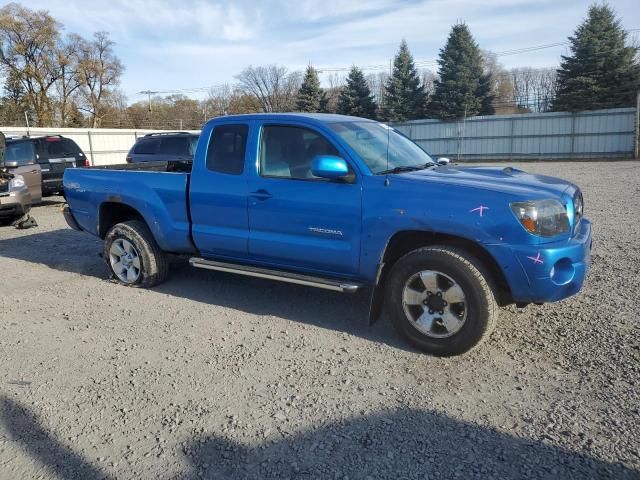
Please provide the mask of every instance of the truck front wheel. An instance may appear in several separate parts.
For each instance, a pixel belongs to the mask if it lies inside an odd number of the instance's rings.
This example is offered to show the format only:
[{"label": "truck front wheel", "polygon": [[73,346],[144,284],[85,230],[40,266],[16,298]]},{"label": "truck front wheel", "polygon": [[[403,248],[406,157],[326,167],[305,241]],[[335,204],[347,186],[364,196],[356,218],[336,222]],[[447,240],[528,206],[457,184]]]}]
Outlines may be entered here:
[{"label": "truck front wheel", "polygon": [[156,285],[165,280],[168,273],[168,260],[165,253],[160,249],[147,226],[143,221],[133,220],[116,224],[108,232],[105,238],[104,249],[104,258],[114,278],[120,283],[126,286],[148,288]]},{"label": "truck front wheel", "polygon": [[396,329],[413,344],[425,352],[441,356],[457,355],[468,351],[489,335],[494,326],[497,314],[497,304],[480,262],[462,250],[443,246],[431,246],[410,252],[396,262],[390,273],[387,295],[387,303],[392,310],[392,320]]}]

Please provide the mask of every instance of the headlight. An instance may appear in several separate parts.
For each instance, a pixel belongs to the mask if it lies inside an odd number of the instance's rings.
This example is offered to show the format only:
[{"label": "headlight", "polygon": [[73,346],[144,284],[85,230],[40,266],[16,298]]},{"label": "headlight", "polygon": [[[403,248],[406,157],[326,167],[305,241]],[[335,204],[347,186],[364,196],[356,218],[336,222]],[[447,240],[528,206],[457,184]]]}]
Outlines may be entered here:
[{"label": "headlight", "polygon": [[569,232],[570,226],[566,210],[560,202],[556,200],[551,199],[543,200],[511,203],[510,206],[514,214],[524,228],[531,234],[544,237],[551,237],[565,232]]},{"label": "headlight", "polygon": [[9,189],[10,191],[19,189],[25,187],[25,183],[24,178],[20,175],[15,175],[10,181],[9,185]]},{"label": "headlight", "polygon": [[573,198],[574,212],[574,224],[577,226],[584,214],[584,203],[582,193],[578,190],[575,194]]}]

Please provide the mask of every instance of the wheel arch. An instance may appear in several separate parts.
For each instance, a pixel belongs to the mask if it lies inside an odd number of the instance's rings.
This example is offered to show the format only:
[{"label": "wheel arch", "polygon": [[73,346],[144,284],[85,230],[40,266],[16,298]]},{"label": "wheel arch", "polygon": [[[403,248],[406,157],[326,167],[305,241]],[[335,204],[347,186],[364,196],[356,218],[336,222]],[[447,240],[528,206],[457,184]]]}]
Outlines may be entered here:
[{"label": "wheel arch", "polygon": [[513,303],[510,287],[502,270],[493,256],[480,244],[465,237],[428,231],[414,230],[404,230],[395,233],[388,241],[381,256],[376,279],[372,294],[370,312],[370,324],[378,319],[382,311],[384,299],[384,287],[391,269],[398,260],[408,253],[417,249],[434,245],[441,245],[455,247],[468,253],[479,261],[491,278],[488,279],[496,297],[498,305],[503,306]]},{"label": "wheel arch", "polygon": [[112,201],[102,202],[99,208],[98,217],[98,234],[101,239],[105,239],[107,232],[116,224],[131,220],[138,220],[143,222],[149,227],[148,223],[140,212],[136,208],[124,203]]}]

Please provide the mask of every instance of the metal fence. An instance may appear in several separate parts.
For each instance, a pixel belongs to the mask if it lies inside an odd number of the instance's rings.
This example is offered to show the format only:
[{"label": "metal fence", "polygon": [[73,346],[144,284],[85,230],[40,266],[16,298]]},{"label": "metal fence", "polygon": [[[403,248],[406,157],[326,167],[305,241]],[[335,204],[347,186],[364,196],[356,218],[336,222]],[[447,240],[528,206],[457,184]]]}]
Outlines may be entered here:
[{"label": "metal fence", "polygon": [[37,128],[15,127],[0,127],[0,131],[8,137],[29,135],[33,137],[47,135],[61,135],[73,139],[85,153],[90,161],[91,165],[108,165],[125,163],[127,153],[138,137],[154,132],[159,132],[159,130],[110,129],[54,128]]},{"label": "metal fence", "polygon": [[[394,124],[396,128],[415,141],[432,154],[458,160],[582,159],[595,158],[631,158],[638,155],[638,112],[634,107],[573,113],[542,113],[472,117],[465,120],[450,122],[435,120],[419,120]],[[0,126],[0,130],[7,136],[21,136],[29,134],[33,136],[59,134],[74,139],[89,158],[92,165],[104,165],[124,163],[127,153],[138,137],[161,130],[57,128],[32,128]]]},{"label": "metal fence", "polygon": [[577,159],[602,158],[632,158],[638,154],[638,113],[636,108],[618,108],[612,109],[571,113],[564,112],[485,116],[472,117],[462,120],[449,122],[437,120],[419,120],[393,124],[396,128],[434,155],[460,160]]}]

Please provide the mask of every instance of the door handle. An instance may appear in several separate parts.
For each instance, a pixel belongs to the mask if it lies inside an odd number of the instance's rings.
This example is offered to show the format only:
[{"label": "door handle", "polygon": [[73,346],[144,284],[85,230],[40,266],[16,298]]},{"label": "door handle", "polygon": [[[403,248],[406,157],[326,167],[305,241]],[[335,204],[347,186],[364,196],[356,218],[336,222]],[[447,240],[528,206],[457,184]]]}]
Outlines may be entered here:
[{"label": "door handle", "polygon": [[267,191],[263,189],[260,189],[254,192],[251,192],[251,196],[259,200],[266,200],[270,198],[272,198],[272,194],[271,194]]},{"label": "door handle", "polygon": [[37,174],[38,172],[38,170],[33,170],[29,173],[33,174]]}]

